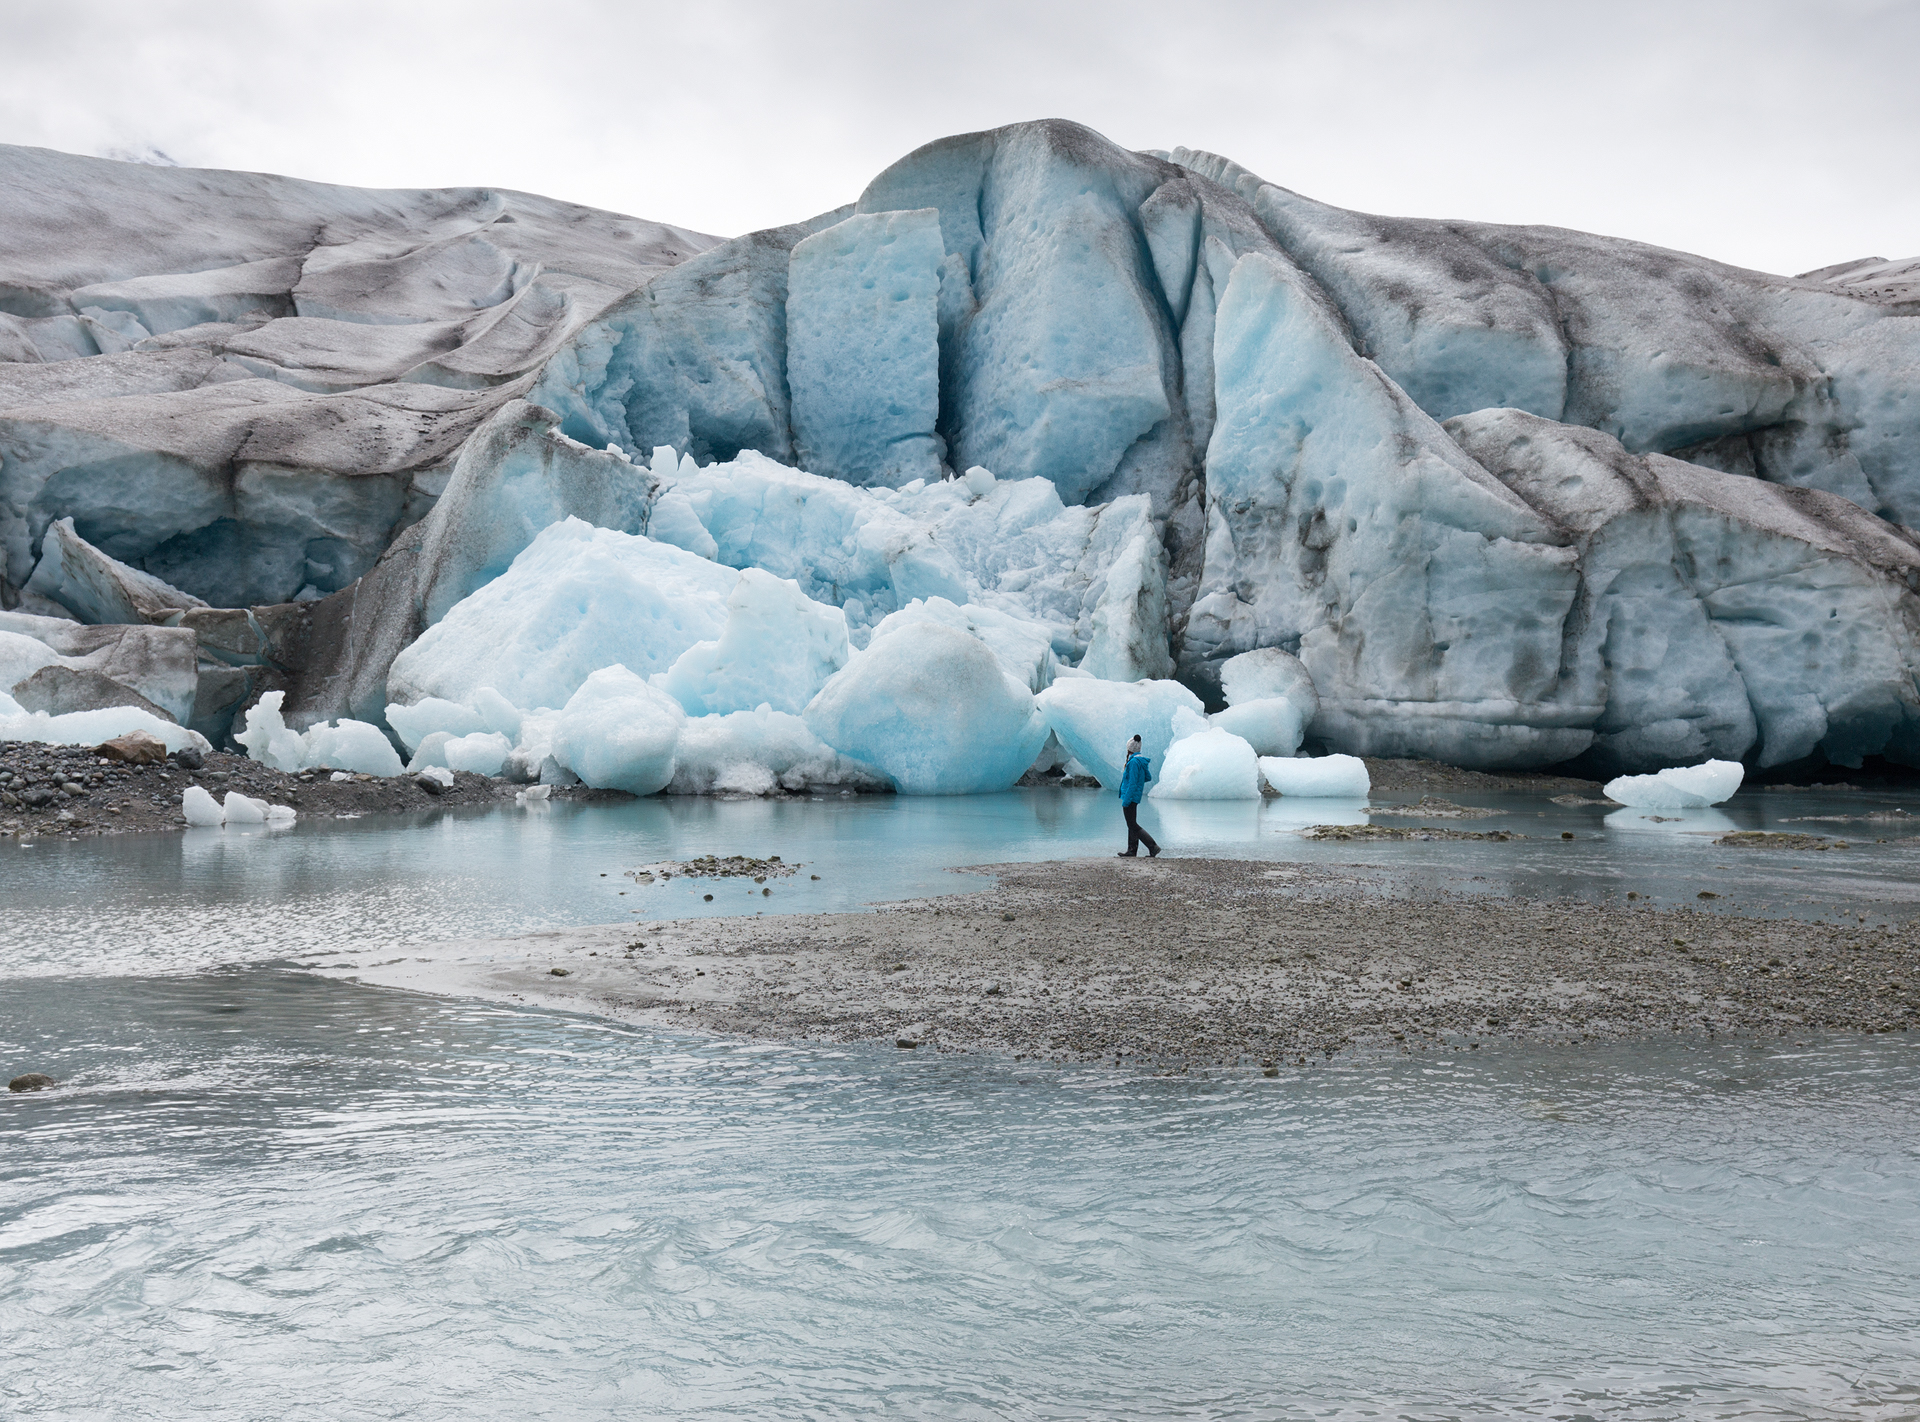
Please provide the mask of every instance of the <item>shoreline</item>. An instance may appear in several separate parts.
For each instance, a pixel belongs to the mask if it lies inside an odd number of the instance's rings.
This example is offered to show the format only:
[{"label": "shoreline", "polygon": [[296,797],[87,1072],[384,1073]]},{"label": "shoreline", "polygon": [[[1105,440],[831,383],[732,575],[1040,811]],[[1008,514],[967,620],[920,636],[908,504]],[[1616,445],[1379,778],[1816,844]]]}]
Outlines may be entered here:
[{"label": "shoreline", "polygon": [[440,955],[351,973],[363,983],[581,1012],[612,1019],[753,1040],[840,1043],[888,1041],[917,1050],[980,1052],[1029,1059],[1171,1068],[1254,1066],[1272,1072],[1347,1050],[1468,1049],[1487,1041],[1579,1042],[1840,1031],[1903,1032],[1920,1020],[1920,924],[1867,928],[1649,907],[1624,908],[1436,892],[1410,894],[1379,868],[1207,859],[1120,860],[1108,858],[968,867],[998,877],[994,889],[877,906],[872,912],[624,923],[436,945]]}]

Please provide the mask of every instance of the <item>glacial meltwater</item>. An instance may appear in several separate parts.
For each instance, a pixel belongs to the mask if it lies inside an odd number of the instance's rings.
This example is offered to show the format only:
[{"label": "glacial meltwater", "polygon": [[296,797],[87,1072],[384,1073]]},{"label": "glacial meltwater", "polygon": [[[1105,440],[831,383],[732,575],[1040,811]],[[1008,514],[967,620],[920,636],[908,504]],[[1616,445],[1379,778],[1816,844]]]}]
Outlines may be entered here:
[{"label": "glacial meltwater", "polygon": [[[1036,792],[958,801],[677,802],[301,824],[285,834],[220,831],[0,847],[0,1066],[53,1074],[57,1090],[0,1097],[0,1415],[67,1418],[1292,1418],[1910,1418],[1920,1414],[1920,1147],[1915,1127],[1920,1065],[1908,1033],[1342,1056],[1281,1073],[1170,1077],[891,1050],[744,1043],[363,986],[352,970],[445,938],[643,916],[836,909],[983,883],[950,867],[1111,851],[1117,814],[1103,793]],[[1746,793],[1720,810],[1669,819],[1513,797],[1453,796],[1503,813],[1456,827],[1524,833],[1509,842],[1310,843],[1295,832],[1339,807],[1209,805],[1152,809],[1170,850],[1381,866],[1393,892],[1497,892],[1680,904],[1711,883],[1710,911],[1905,920],[1916,905],[1916,843],[1891,816],[1898,797]],[[777,854],[806,866],[767,897],[739,882],[636,884],[626,868],[705,852]],[[1758,853],[1713,844],[1724,828],[1796,828],[1847,840],[1848,850]]]}]

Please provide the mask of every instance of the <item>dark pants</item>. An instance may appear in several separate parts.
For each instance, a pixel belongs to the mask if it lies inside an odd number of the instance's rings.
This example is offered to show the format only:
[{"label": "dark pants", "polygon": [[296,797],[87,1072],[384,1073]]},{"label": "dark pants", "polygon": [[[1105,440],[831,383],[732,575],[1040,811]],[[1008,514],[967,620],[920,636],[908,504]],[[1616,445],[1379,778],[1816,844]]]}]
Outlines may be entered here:
[{"label": "dark pants", "polygon": [[1137,856],[1139,848],[1143,843],[1151,855],[1158,855],[1159,846],[1148,832],[1140,827],[1137,821],[1138,803],[1128,803],[1123,805],[1123,813],[1128,831],[1128,847],[1125,853],[1129,856]]}]

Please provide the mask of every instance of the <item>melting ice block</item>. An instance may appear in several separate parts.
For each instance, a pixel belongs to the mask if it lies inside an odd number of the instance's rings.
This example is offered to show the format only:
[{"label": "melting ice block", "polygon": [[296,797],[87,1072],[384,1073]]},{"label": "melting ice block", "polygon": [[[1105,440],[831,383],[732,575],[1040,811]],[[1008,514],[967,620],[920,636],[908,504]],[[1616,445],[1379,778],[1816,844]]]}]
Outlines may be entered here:
[{"label": "melting ice block", "polygon": [[1211,718],[1213,726],[1245,739],[1260,756],[1290,757],[1298,750],[1309,717],[1291,696],[1281,695],[1246,701],[1229,707]]},{"label": "melting ice block", "polygon": [[801,717],[762,706],[754,710],[690,718],[680,736],[670,793],[696,795],[717,793],[765,795],[777,789],[798,790],[810,785],[841,785],[873,790],[889,789],[888,778],[877,770],[839,754],[813,733]]},{"label": "melting ice block", "polygon": [[0,693],[0,741],[19,741],[71,745],[96,745],[135,730],[144,731],[161,739],[170,752],[192,745],[207,754],[213,749],[208,741],[196,732],[133,707],[115,707],[53,715],[43,711],[27,712],[10,696]]},{"label": "melting ice block", "polygon": [[1050,686],[1036,698],[1060,743],[1109,790],[1118,787],[1128,738],[1138,733],[1143,739],[1142,753],[1161,766],[1175,737],[1174,716],[1183,709],[1200,718],[1204,709],[1198,697],[1184,686],[1168,679],[1125,683],[1086,678],[1064,678]]},{"label": "melting ice block", "polygon": [[470,705],[479,689],[493,688],[514,708],[563,707],[594,671],[619,664],[644,677],[665,672],[696,642],[719,639],[725,629],[727,602],[741,574],[682,550],[641,536],[595,528],[572,517],[544,529],[502,575],[459,602],[395,659],[387,681],[391,701],[416,704],[431,696]]},{"label": "melting ice block", "polygon": [[440,749],[446,768],[451,771],[467,771],[491,777],[498,775],[514,745],[505,734],[495,732],[476,732],[462,737],[450,738]]},{"label": "melting ice block", "polygon": [[1272,787],[1283,797],[1365,797],[1370,791],[1370,778],[1362,759],[1350,755],[1334,754],[1315,758],[1261,757],[1258,763],[1260,771]]},{"label": "melting ice block", "polygon": [[593,671],[561,710],[553,738],[553,754],[583,782],[594,789],[617,789],[636,795],[652,795],[665,787],[673,778],[677,741],[686,718],[679,703],[624,666],[616,665]]},{"label": "melting ice block", "polygon": [[1709,760],[1696,766],[1664,769],[1651,775],[1623,776],[1608,782],[1604,788],[1604,795],[1629,807],[1662,810],[1701,808],[1721,803],[1732,796],[1744,781],[1744,767],[1737,761]]},{"label": "melting ice block", "polygon": [[875,640],[918,624],[936,623],[962,631],[985,643],[1009,673],[1037,693],[1053,682],[1057,669],[1049,627],[1021,617],[972,604],[959,605],[937,596],[916,600],[888,615],[872,631]]},{"label": "melting ice block", "polygon": [[690,716],[725,714],[767,704],[777,711],[799,714],[829,677],[846,665],[849,649],[846,619],[841,609],[808,599],[796,583],[755,568],[743,569],[726,602],[726,623],[718,639],[696,643],[679,656],[657,684],[677,699]]},{"label": "melting ice block", "polygon": [[1225,730],[1210,727],[1181,737],[1170,746],[1151,794],[1155,800],[1259,800],[1258,761],[1253,748],[1246,740]]},{"label": "melting ice block", "polygon": [[1299,659],[1277,648],[1260,648],[1228,658],[1221,666],[1221,689],[1230,707],[1273,698],[1286,698],[1302,709],[1305,720],[1310,722],[1317,709],[1318,699],[1311,676]]},{"label": "melting ice block", "polygon": [[223,825],[225,817],[224,810],[208,791],[197,785],[191,785],[183,792],[182,807],[183,813],[190,827],[217,827]]},{"label": "melting ice block", "polygon": [[880,767],[900,792],[911,794],[983,794],[1010,788],[1031,764],[1046,738],[1047,726],[1027,688],[1006,672],[992,651],[978,639],[950,627],[930,623],[874,641],[867,651],[829,681],[806,711],[805,722],[821,740],[845,756]]},{"label": "melting ice block", "polygon": [[246,714],[244,729],[233,738],[244,747],[250,758],[287,773],[320,766],[383,776],[400,775],[403,763],[384,734],[370,724],[345,718],[336,723],[323,722],[303,734],[286,727],[281,712],[285,693],[277,690],[265,694]]}]

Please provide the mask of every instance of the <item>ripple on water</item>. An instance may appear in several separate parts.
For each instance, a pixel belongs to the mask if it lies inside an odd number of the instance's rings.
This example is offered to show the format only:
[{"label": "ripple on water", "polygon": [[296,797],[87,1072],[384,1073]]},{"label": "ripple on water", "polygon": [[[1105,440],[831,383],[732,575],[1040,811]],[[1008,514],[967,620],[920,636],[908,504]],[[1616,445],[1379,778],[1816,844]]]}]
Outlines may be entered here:
[{"label": "ripple on water", "polygon": [[64,1415],[106,1396],[123,1415],[584,1416],[1269,1417],[1910,1415],[1920,1404],[1920,1307],[1910,1283],[1920,1245],[1911,1048],[1885,1038],[1765,1051],[1743,1046],[1484,1051],[1458,1060],[1362,1060],[1261,1080],[1175,1081],[884,1052],[751,1046],[667,1036],[574,1017],[386,994],[267,968],[173,978],[0,983],[0,1049],[69,1083],[55,1092],[0,1101],[0,1398],[15,1415]]}]

